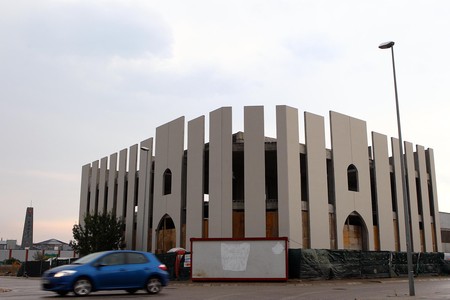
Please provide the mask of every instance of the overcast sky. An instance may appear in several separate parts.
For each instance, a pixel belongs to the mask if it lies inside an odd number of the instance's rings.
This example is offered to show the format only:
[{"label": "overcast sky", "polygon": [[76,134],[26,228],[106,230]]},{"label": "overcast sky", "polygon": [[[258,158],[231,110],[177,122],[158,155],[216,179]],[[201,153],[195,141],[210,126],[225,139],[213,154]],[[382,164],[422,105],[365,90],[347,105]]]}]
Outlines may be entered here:
[{"label": "overcast sky", "polygon": [[[391,55],[389,50],[378,50],[379,43],[394,40],[403,139],[435,150],[440,211],[450,212],[450,120],[450,38],[450,1],[382,1],[258,0],[150,1],[111,1],[45,0],[35,1],[5,0],[0,2],[0,136],[1,140],[0,167],[0,238],[21,240],[26,207],[34,206],[34,242],[55,238],[68,242],[72,237],[71,227],[78,222],[81,166],[154,136],[156,127],[184,115],[188,121],[223,106],[233,106],[233,132],[242,130],[243,105],[265,105],[266,135],[275,137],[275,106],[284,104],[298,108],[301,125],[304,110],[324,116],[328,134],[330,109],[367,121],[369,144],[371,130],[397,138],[397,129]],[[299,140],[305,141],[302,131]]]}]

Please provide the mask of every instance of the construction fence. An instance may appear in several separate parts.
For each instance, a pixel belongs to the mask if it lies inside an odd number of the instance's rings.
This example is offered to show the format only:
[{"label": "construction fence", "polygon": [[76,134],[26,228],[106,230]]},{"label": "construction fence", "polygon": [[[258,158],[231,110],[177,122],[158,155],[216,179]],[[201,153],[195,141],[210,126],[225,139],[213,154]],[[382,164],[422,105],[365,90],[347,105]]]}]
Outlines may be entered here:
[{"label": "construction fence", "polygon": [[[408,276],[407,252],[373,251],[339,250],[303,249],[289,249],[289,278],[294,279],[333,279],[356,278],[382,278]],[[449,262],[444,259],[444,253],[413,253],[413,271],[416,276],[423,275],[440,275],[449,274],[450,266]]]}]

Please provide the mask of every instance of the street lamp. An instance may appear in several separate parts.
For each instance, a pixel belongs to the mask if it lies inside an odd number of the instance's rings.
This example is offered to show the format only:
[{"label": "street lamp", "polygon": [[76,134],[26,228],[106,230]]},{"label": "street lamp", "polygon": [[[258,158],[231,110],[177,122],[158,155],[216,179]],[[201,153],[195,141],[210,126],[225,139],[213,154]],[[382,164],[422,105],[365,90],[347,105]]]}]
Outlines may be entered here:
[{"label": "street lamp", "polygon": [[142,228],[141,241],[142,251],[146,251],[148,250],[147,239],[148,241],[147,235],[148,237],[148,213],[146,209],[147,197],[147,191],[148,183],[147,185],[148,177],[148,157],[150,149],[148,147],[142,146],[141,145],[141,150],[145,152],[146,156],[145,173],[145,179],[144,183],[145,185],[144,189],[143,210],[143,224],[144,228]]},{"label": "street lamp", "polygon": [[409,282],[409,296],[415,296],[414,284],[413,269],[412,255],[411,230],[410,225],[409,204],[409,200],[407,194],[406,182],[405,175],[405,164],[403,150],[403,143],[402,139],[400,117],[398,97],[396,77],[394,56],[394,52],[393,47],[395,43],[393,41],[389,41],[381,44],[379,46],[380,49],[391,49],[393,72],[395,93],[396,107],[397,117],[398,131],[400,152],[401,172],[402,181],[403,199],[404,205],[405,225],[406,235],[407,257],[408,274]]}]

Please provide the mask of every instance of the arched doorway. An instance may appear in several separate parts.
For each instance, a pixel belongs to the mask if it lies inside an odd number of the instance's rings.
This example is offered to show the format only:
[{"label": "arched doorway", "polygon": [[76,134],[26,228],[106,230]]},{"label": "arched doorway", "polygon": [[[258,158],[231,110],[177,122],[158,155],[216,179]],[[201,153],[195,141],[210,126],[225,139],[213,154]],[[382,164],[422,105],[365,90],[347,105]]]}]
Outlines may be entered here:
[{"label": "arched doorway", "polygon": [[165,253],[172,248],[176,247],[176,229],[173,221],[171,217],[166,214],[161,219],[157,228],[156,233],[157,242],[156,240],[157,245],[156,249],[156,253]]},{"label": "arched doorway", "polygon": [[344,249],[353,250],[368,250],[368,233],[366,225],[364,221],[360,215],[356,212],[352,212],[347,218],[344,225],[343,229]]}]

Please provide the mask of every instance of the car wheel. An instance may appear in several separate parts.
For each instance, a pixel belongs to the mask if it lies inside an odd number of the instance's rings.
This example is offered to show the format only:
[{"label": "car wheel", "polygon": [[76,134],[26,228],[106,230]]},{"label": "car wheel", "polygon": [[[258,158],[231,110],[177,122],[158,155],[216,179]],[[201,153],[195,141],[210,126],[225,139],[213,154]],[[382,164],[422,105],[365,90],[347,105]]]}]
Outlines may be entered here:
[{"label": "car wheel", "polygon": [[56,293],[61,296],[63,296],[67,295],[69,291],[57,291]]},{"label": "car wheel", "polygon": [[89,279],[85,278],[80,278],[76,280],[73,286],[73,292],[78,296],[85,296],[89,294],[92,290],[92,285]]},{"label": "car wheel", "polygon": [[132,294],[137,293],[135,292],[139,289],[126,289],[126,292],[130,293],[128,294]]},{"label": "car wheel", "polygon": [[159,278],[153,277],[152,277],[147,281],[146,288],[147,292],[150,294],[156,294],[160,292],[162,288],[161,282]]}]

